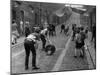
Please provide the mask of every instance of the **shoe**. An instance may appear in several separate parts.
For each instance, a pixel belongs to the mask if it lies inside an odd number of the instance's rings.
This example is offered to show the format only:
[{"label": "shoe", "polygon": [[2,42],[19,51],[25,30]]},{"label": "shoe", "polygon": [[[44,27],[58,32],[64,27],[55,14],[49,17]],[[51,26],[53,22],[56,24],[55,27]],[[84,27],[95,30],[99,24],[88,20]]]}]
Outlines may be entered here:
[{"label": "shoe", "polygon": [[32,70],[40,69],[38,67],[33,67]]},{"label": "shoe", "polygon": [[71,40],[74,41],[74,39]]},{"label": "shoe", "polygon": [[84,55],[80,55],[81,58],[84,58]]},{"label": "shoe", "polygon": [[77,56],[73,56],[76,58],[77,58]]},{"label": "shoe", "polygon": [[25,70],[28,70],[28,67],[25,67]]}]

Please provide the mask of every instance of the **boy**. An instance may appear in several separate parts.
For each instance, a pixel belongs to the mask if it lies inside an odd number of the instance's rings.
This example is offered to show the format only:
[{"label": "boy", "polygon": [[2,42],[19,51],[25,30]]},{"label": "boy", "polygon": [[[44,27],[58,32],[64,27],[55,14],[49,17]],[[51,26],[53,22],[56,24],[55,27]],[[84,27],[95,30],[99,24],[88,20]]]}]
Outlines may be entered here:
[{"label": "boy", "polygon": [[24,45],[26,54],[25,61],[25,70],[29,69],[28,68],[28,64],[29,60],[30,50],[32,53],[32,69],[39,69],[36,65],[36,50],[35,46],[39,40],[39,35],[36,31],[35,33],[33,33],[27,36],[25,40],[24,41]]},{"label": "boy", "polygon": [[79,56],[83,58],[84,56],[84,48],[85,42],[84,41],[86,37],[85,33],[83,32],[84,28],[83,27],[79,27],[81,28],[78,28],[78,30],[75,36],[75,46],[76,44],[75,49],[76,47],[75,52],[75,57],[77,57],[77,51],[81,50],[80,51],[81,55]]}]

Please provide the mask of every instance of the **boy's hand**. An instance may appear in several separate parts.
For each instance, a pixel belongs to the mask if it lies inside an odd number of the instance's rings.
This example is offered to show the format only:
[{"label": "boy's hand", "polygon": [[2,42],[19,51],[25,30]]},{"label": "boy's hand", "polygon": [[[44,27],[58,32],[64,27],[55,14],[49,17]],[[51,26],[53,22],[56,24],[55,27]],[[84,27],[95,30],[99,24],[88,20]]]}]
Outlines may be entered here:
[{"label": "boy's hand", "polygon": [[37,48],[38,50],[38,43],[36,43],[34,45],[36,50]]}]

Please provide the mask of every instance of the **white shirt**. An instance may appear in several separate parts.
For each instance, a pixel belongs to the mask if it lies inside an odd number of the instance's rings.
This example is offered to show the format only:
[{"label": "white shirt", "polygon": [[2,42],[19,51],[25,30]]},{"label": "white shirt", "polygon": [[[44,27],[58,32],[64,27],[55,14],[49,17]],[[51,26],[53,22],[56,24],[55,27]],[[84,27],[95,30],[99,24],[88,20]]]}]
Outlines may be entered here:
[{"label": "white shirt", "polygon": [[35,42],[36,42],[36,36],[31,34],[29,35],[28,35],[27,39],[32,40]]},{"label": "white shirt", "polygon": [[45,34],[47,30],[47,28],[46,28],[40,32],[42,33],[40,34]]}]

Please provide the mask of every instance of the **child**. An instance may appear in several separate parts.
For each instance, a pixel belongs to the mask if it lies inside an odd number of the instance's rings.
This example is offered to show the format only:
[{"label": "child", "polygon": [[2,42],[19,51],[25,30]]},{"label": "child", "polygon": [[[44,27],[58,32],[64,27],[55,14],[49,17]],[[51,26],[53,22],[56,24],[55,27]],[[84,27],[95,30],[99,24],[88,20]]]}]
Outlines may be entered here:
[{"label": "child", "polygon": [[39,37],[38,33],[33,33],[29,35],[28,35],[24,41],[25,55],[26,53],[25,60],[25,70],[28,70],[29,66],[28,68],[29,58],[30,52],[32,52],[32,69],[39,69],[36,65],[36,48],[35,47],[39,40],[40,40]]},{"label": "child", "polygon": [[86,37],[85,38],[85,33],[83,31],[84,28],[82,27],[80,27],[77,32],[75,36],[75,42],[76,46],[75,51],[75,57],[77,57],[77,53],[79,50],[80,54],[81,52],[80,57],[84,57],[84,45],[85,45],[84,41]]}]

